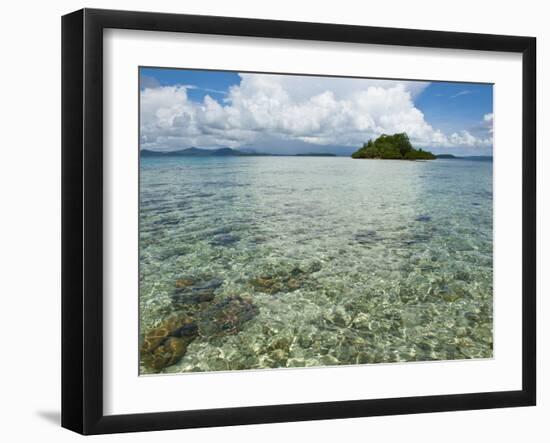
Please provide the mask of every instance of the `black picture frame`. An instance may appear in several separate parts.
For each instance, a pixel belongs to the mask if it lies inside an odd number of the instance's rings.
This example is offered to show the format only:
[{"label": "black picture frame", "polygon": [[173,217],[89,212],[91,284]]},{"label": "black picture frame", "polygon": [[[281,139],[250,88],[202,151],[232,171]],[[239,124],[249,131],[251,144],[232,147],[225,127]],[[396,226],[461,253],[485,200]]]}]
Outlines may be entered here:
[{"label": "black picture frame", "polygon": [[[536,38],[526,37],[402,29],[173,14],[83,9],[64,16],[62,20],[62,426],[82,434],[96,434],[295,421],[495,408],[536,405]],[[491,392],[298,404],[289,404],[122,415],[103,415],[103,301],[102,297],[103,241],[103,147],[103,30],[108,28],[307,40],[507,52],[522,54],[523,75],[522,154],[523,179],[522,286],[522,390]]]}]

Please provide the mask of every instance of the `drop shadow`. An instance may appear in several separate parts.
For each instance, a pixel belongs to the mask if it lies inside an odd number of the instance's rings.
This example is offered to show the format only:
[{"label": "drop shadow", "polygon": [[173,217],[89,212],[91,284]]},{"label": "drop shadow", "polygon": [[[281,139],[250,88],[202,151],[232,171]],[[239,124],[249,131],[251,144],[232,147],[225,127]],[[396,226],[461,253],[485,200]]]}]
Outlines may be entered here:
[{"label": "drop shadow", "polygon": [[57,426],[60,426],[61,422],[61,415],[60,411],[52,410],[48,410],[50,411],[36,411],[36,415],[48,422]]}]

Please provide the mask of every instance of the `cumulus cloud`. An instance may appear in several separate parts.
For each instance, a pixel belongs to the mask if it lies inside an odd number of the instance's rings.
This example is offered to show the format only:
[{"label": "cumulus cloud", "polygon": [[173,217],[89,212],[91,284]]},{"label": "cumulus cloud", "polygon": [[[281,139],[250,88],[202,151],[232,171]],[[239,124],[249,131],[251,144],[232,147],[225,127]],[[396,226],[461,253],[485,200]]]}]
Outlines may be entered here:
[{"label": "cumulus cloud", "polygon": [[250,146],[265,139],[330,146],[356,146],[383,133],[407,132],[415,145],[440,147],[461,146],[485,146],[491,144],[491,140],[477,138],[465,130],[448,136],[427,123],[422,112],[414,104],[414,99],[429,83],[422,82],[327,78],[300,76],[288,76],[253,74],[241,74],[241,84],[231,86],[222,101],[218,102],[207,94],[201,103],[190,100],[186,92],[193,85],[160,86],[143,89],[141,93],[141,148],[167,150],[192,146],[205,147],[227,146],[232,147]]},{"label": "cumulus cloud", "polygon": [[463,131],[453,133],[450,137],[451,144],[454,146],[469,147],[482,147],[487,146],[492,144],[492,138],[482,138],[474,136],[470,132],[466,130],[461,130]]},{"label": "cumulus cloud", "polygon": [[493,134],[494,116],[494,114],[493,113],[489,113],[484,115],[484,124],[489,134]]}]

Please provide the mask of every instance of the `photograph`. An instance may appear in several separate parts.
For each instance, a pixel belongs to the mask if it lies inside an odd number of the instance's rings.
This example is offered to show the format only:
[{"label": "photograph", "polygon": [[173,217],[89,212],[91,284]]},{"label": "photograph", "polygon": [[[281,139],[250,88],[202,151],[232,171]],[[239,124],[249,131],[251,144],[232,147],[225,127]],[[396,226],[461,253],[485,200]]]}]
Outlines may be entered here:
[{"label": "photograph", "polygon": [[139,80],[139,196],[139,375],[378,364],[493,359],[493,84],[437,80],[341,77],[305,74],[229,71],[139,66]]}]

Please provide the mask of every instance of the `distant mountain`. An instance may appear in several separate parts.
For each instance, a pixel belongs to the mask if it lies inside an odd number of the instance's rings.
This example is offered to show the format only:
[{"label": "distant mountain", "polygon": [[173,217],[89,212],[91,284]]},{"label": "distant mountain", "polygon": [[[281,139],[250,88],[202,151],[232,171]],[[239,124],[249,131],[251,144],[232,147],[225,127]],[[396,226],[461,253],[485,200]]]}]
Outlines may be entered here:
[{"label": "distant mountain", "polygon": [[493,161],[493,156],[465,156],[461,157],[456,157],[460,159],[465,159],[475,161]]},{"label": "distant mountain", "polygon": [[435,156],[439,159],[455,159],[462,160],[481,161],[492,161],[494,157],[490,156],[458,156],[451,154],[438,154]]},{"label": "distant mountain", "polygon": [[201,150],[197,148],[196,151],[202,151],[197,154],[198,155],[203,155],[206,151],[206,155],[217,156],[237,156],[250,155],[243,152],[229,148],[222,148],[211,151],[205,150]]},{"label": "distant mountain", "polygon": [[209,149],[204,149],[193,147],[181,150],[167,151],[155,151],[143,149],[139,152],[141,157],[161,157],[184,156],[204,157],[217,156],[221,156],[225,157],[230,156],[245,156],[256,155],[258,154],[247,153],[229,148]]},{"label": "distant mountain", "polygon": [[441,159],[453,159],[458,158],[455,155],[451,154],[436,154],[436,158]]},{"label": "distant mountain", "polygon": [[209,156],[213,154],[210,150],[206,150],[198,148],[192,147],[186,149],[168,152],[167,155],[188,156]]},{"label": "distant mountain", "polygon": [[140,156],[143,157],[155,157],[164,156],[165,154],[165,153],[157,151],[147,150],[148,149],[143,149],[141,150],[140,151]]}]

